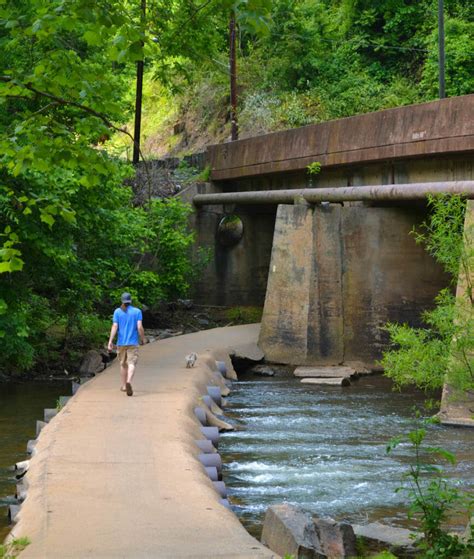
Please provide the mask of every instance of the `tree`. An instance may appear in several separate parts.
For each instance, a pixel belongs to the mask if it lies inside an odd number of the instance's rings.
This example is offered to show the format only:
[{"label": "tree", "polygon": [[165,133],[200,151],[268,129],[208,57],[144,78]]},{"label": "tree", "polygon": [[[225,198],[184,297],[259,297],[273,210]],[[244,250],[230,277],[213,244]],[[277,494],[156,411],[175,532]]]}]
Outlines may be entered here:
[{"label": "tree", "polygon": [[[20,371],[59,360],[66,363],[71,354],[70,340],[72,336],[94,339],[101,335],[99,315],[120,291],[129,289],[141,300],[152,304],[161,298],[185,293],[192,268],[183,261],[193,237],[185,230],[185,217],[189,209],[177,202],[151,202],[147,208],[132,207],[132,191],[122,183],[132,170],[123,162],[108,154],[103,145],[113,130],[130,135],[121,125],[132,112],[125,99],[134,63],[156,48],[153,41],[144,39],[136,3],[83,0],[23,0],[0,3],[0,49],[7,55],[2,57],[0,73],[0,243],[0,329],[4,350],[3,370]],[[144,256],[147,252],[160,254],[159,274],[149,267]],[[161,251],[164,240],[173,242],[174,251]],[[177,262],[165,262],[168,256]],[[168,213],[174,219],[163,219]]]},{"label": "tree", "polygon": [[391,324],[387,326],[393,349],[384,353],[383,360],[386,375],[393,379],[397,385],[414,384],[424,389],[439,388],[445,382],[447,372],[450,383],[462,390],[472,390],[474,386],[474,305],[473,288],[470,282],[474,272],[474,248],[472,244],[472,225],[464,226],[465,202],[460,196],[443,196],[430,198],[429,203],[432,209],[432,215],[421,231],[415,233],[417,240],[426,244],[427,249],[444,267],[451,276],[453,283],[458,282],[458,275],[466,278],[467,284],[464,295],[455,297],[452,289],[448,288],[441,291],[436,300],[434,309],[424,313],[423,318],[426,325],[425,329],[415,329],[407,325]]}]

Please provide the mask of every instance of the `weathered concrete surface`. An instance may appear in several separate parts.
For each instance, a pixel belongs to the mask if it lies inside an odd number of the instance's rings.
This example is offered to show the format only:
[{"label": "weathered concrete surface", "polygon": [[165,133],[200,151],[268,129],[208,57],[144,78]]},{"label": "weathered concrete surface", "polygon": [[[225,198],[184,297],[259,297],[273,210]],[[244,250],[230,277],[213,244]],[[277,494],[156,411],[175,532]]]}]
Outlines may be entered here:
[{"label": "weathered concrete surface", "polygon": [[406,322],[414,326],[420,325],[422,311],[432,306],[434,298],[440,289],[448,285],[449,278],[421,245],[417,245],[410,231],[426,217],[423,209],[410,208],[347,206],[316,207],[281,205],[278,209],[271,263],[260,337],[260,346],[269,361],[302,365],[322,364],[333,365],[348,361],[359,361],[370,365],[380,358],[387,342],[387,336],[381,328],[389,321]]},{"label": "weathered concrete surface", "polygon": [[339,363],[344,360],[344,301],[341,293],[343,286],[343,273],[345,267],[341,221],[344,210],[340,205],[330,205],[325,207],[321,206],[312,211],[312,240],[308,239],[309,246],[302,245],[294,250],[304,250],[311,275],[308,318],[306,361],[301,361],[300,364],[317,362],[330,364]]},{"label": "weathered concrete surface", "polygon": [[210,211],[201,211],[194,214],[191,225],[198,233],[199,244],[201,248],[209,249],[212,256],[211,262],[204,270],[199,280],[194,287],[195,297],[205,304],[228,306],[238,305],[263,306],[265,295],[275,220],[275,210],[262,207],[247,207],[243,208],[232,209],[232,213],[236,213],[241,219],[243,223],[244,233],[240,242],[236,246],[227,247],[220,244],[217,235],[218,224],[226,214],[223,208],[214,208]]},{"label": "weathered concrete surface", "polygon": [[338,166],[364,162],[375,162],[388,159],[393,160],[440,154],[453,154],[474,150],[474,122],[470,116],[474,111],[474,94],[421,104],[380,111],[247,139],[221,145],[211,146],[208,150],[208,156],[211,166],[211,178],[215,181],[300,170],[315,161],[319,161],[323,167]]},{"label": "weathered concrete surface", "polygon": [[297,367],[292,374],[296,377],[309,378],[349,378],[356,375],[356,370],[349,367],[336,366],[331,367]]},{"label": "weathered concrete surface", "polygon": [[[235,305],[262,306],[264,302],[275,220],[275,209],[263,207],[238,207],[225,205],[204,210],[191,214],[189,225],[196,233],[197,241],[194,258],[199,259],[198,250],[204,249],[210,253],[211,260],[200,275],[199,279],[193,286],[192,296],[201,303],[211,305],[231,306]],[[242,219],[244,232],[243,237],[237,245],[228,247],[221,245],[217,237],[218,226],[221,219],[230,213],[236,214]],[[189,187],[180,194],[180,198],[185,202],[192,204],[193,196],[198,194],[222,192],[222,188],[212,183],[199,183]]]},{"label": "weathered concrete surface", "polygon": [[[441,409],[439,415],[441,422],[446,425],[474,427],[474,391],[461,393],[448,383],[445,383],[442,395]],[[468,291],[474,284],[474,200],[468,200],[464,228],[464,237],[466,245],[466,251],[470,260],[467,267],[461,267],[460,275],[458,281],[456,297],[460,305],[463,307],[462,312],[470,312],[471,316],[474,311],[472,304],[469,304]],[[474,354],[469,356],[472,364],[474,358]],[[470,277],[466,276],[470,271]]]},{"label": "weathered concrete surface", "polygon": [[[271,266],[268,281],[264,314],[260,339],[264,344],[259,344],[268,358],[268,348],[271,347],[271,361],[283,363],[305,363],[308,344],[308,321],[312,272],[307,250],[311,250],[312,230],[312,213],[304,206],[296,206],[280,205],[278,211],[274,237]],[[293,361],[289,360],[289,354],[293,354]]]},{"label": "weathered concrete surface", "polygon": [[201,355],[206,349],[221,348],[216,357],[230,364],[225,350],[257,339],[258,325],[217,329],[164,340],[142,348],[132,398],[120,392],[118,363],[83,386],[62,411],[43,429],[27,476],[29,490],[13,532],[14,537],[27,536],[32,542],[21,554],[21,558],[49,559],[188,558],[217,558],[236,559],[277,557],[246,532],[232,512],[220,505],[219,498],[197,457],[201,452],[193,440],[201,438],[199,424],[192,411],[214,377],[207,364],[208,359],[200,357],[193,369],[185,369],[184,356],[192,350]]},{"label": "weathered concrete surface", "polygon": [[417,244],[410,233],[413,227],[426,217],[422,213],[412,209],[390,208],[370,208],[363,210],[353,207],[344,209],[341,227],[344,266],[342,291],[344,311],[344,360],[359,360],[370,363],[381,355],[387,344],[387,334],[380,328],[390,321],[420,326],[422,312],[433,305],[433,300],[440,290],[448,285],[448,278],[422,245]]},{"label": "weathered concrete surface", "polygon": [[345,387],[350,386],[351,383],[349,377],[342,377],[340,378],[302,378],[300,382],[304,384],[324,385],[333,386],[338,386]]}]

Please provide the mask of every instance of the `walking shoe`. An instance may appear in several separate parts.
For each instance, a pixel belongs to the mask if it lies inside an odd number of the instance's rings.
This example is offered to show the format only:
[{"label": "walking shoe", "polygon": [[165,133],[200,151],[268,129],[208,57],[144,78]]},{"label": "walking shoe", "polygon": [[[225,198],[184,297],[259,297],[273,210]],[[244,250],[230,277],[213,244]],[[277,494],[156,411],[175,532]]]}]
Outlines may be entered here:
[{"label": "walking shoe", "polygon": [[120,389],[120,391],[125,392],[126,392],[126,387],[124,386],[123,385]]},{"label": "walking shoe", "polygon": [[127,396],[132,396],[133,394],[133,390],[131,384],[127,382],[126,385],[126,390]]}]

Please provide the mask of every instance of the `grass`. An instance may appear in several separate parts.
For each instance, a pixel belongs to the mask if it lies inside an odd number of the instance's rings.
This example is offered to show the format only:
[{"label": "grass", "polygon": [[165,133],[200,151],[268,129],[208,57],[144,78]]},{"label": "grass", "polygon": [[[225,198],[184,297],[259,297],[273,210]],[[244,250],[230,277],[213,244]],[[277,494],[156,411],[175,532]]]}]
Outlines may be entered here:
[{"label": "grass", "polygon": [[246,306],[231,307],[227,312],[227,318],[231,321],[236,324],[249,324],[256,323],[261,321],[263,311],[262,307]]},{"label": "grass", "polygon": [[19,553],[25,549],[31,542],[26,536],[22,538],[16,539],[7,544],[0,545],[0,559],[15,559]]}]

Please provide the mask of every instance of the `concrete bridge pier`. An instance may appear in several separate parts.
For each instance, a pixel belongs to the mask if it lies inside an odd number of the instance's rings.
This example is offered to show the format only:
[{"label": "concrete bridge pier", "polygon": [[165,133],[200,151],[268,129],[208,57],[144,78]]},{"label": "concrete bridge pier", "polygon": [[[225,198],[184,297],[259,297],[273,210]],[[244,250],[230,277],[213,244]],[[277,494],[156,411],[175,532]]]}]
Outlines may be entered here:
[{"label": "concrete bridge pier", "polygon": [[410,232],[414,226],[424,220],[427,212],[422,205],[406,207],[373,207],[332,204],[312,206],[296,204],[278,206],[266,297],[259,343],[267,358],[272,361],[296,364],[337,364],[349,361],[361,361],[368,365],[373,365],[386,346],[387,339],[381,327],[388,321],[407,322],[415,326],[419,324],[422,311],[431,306],[436,295],[449,281],[439,266],[414,239]]}]

